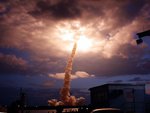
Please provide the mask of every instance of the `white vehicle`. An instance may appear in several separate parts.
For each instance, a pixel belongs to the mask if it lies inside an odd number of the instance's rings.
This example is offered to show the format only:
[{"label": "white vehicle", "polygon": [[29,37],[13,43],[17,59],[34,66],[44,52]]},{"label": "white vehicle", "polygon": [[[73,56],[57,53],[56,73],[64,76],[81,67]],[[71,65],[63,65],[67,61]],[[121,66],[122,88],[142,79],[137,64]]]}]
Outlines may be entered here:
[{"label": "white vehicle", "polygon": [[90,113],[123,113],[120,109],[114,108],[100,108],[98,109],[91,110],[93,111]]}]

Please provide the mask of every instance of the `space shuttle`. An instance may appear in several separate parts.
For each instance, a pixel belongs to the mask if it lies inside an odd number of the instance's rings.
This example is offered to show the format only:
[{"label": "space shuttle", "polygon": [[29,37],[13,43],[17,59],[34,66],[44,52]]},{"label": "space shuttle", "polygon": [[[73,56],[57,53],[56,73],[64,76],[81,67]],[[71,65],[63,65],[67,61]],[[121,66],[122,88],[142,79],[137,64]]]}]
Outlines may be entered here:
[{"label": "space shuttle", "polygon": [[142,38],[146,36],[150,36],[150,30],[148,30],[146,31],[137,33],[138,39],[136,41],[137,44],[141,44],[143,42]]}]

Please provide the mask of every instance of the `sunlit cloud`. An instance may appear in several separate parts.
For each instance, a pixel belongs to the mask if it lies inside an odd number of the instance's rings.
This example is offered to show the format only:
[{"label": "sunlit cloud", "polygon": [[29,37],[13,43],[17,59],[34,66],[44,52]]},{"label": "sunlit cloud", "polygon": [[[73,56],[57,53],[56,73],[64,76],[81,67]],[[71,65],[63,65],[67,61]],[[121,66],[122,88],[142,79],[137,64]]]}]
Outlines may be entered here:
[{"label": "sunlit cloud", "polygon": [[[57,0],[59,1],[31,1],[30,4],[26,1],[9,1],[10,11],[5,14],[1,16],[1,24],[0,32],[1,30],[0,48],[14,48],[28,53],[28,57],[27,61],[29,66],[30,67],[28,71],[31,71],[37,69],[37,73],[43,72],[43,74],[47,75],[54,72],[56,73],[63,70],[68,57],[72,49],[74,41],[79,40],[75,61],[76,67],[73,68],[76,70],[81,70],[86,71],[91,73],[95,73],[95,76],[108,75],[115,75],[113,73],[117,74],[118,69],[110,69],[111,62],[117,61],[119,66],[125,65],[128,69],[128,73],[135,73],[137,69],[136,65],[143,61],[141,59],[144,54],[148,54],[148,51],[145,50],[148,49],[148,45],[144,43],[142,46],[137,47],[135,40],[135,36],[137,32],[142,30],[143,24],[145,29],[149,29],[150,23],[145,19],[149,16],[148,9],[150,4],[145,2],[137,1],[138,2],[130,1],[119,2],[113,1],[74,1],[66,1],[66,2]],[[1,12],[5,9],[4,5],[8,3],[6,2],[1,4]],[[90,61],[90,65],[87,65],[87,59],[91,58],[92,55],[92,60]],[[135,9],[132,11],[128,11],[133,4]],[[65,10],[61,11],[61,5],[66,6]],[[128,67],[132,67],[132,66],[136,68],[131,71]],[[135,63],[129,63],[133,60],[134,58]],[[139,67],[140,72],[144,71]],[[16,56],[16,53],[12,53],[12,55]],[[75,12],[71,12],[74,8]],[[127,70],[123,73],[127,74]],[[146,67],[144,70],[148,70]],[[107,71],[108,68],[111,71]],[[57,10],[55,9],[57,6]]]},{"label": "sunlit cloud", "polygon": [[[71,75],[71,79],[83,78],[87,78],[94,77],[96,75],[91,75],[86,72],[82,71],[76,71],[78,72],[74,72],[76,73]],[[64,79],[65,73],[57,73],[55,74],[49,74],[48,76],[53,78],[60,79]]]}]

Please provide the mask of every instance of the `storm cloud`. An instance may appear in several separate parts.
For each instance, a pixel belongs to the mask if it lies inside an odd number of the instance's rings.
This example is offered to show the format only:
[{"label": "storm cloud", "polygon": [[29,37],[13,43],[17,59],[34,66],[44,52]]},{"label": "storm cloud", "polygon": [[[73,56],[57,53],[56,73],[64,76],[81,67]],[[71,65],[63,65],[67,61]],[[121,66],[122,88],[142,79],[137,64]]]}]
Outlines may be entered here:
[{"label": "storm cloud", "polygon": [[51,18],[60,20],[63,19],[74,19],[78,17],[80,17],[81,13],[81,11],[78,7],[78,1],[74,0],[67,0],[59,1],[61,0],[57,1],[57,0],[55,2],[53,1],[38,1],[36,4],[36,9],[28,13],[36,17],[42,18],[45,17],[48,19]]},{"label": "storm cloud", "polygon": [[[85,29],[84,34],[89,38],[95,41],[89,53],[83,53],[77,52],[73,67],[73,73],[80,70],[90,74],[90,75],[94,74],[96,77],[103,76],[114,76],[118,75],[139,74],[150,74],[149,66],[150,67],[149,57],[148,59],[142,59],[150,52],[148,43],[145,43],[141,46],[137,46],[135,42],[136,33],[142,31],[143,25],[145,29],[149,29],[150,25],[149,20],[146,19],[150,17],[149,7],[150,3],[146,0],[133,0],[135,1],[127,0],[122,1],[120,0],[112,0],[114,1],[106,0],[84,0],[80,1],[72,0],[31,0],[33,1],[25,0],[24,1],[18,0],[10,1],[12,0],[8,0],[5,2],[0,2],[1,7],[0,12],[0,37],[0,48],[12,48],[23,52],[28,54],[27,56],[23,55],[20,56],[17,52],[8,52],[0,51],[1,55],[0,63],[3,71],[8,74],[12,74],[18,71],[22,71],[21,75],[25,75],[24,70],[30,75],[43,75],[47,76],[53,73],[63,73],[69,53],[66,49],[70,42],[62,39],[62,37],[66,32],[62,32],[60,28],[67,30],[71,32],[77,31],[79,29],[74,27],[74,21],[79,22],[81,27]],[[13,63],[12,63],[7,59],[12,59]]]}]

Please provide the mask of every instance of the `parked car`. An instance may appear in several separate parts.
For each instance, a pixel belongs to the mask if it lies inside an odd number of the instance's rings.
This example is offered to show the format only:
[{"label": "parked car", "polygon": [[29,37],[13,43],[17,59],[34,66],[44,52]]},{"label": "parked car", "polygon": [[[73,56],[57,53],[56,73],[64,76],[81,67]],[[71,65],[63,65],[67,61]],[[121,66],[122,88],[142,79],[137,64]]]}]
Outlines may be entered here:
[{"label": "parked car", "polygon": [[114,108],[100,108],[98,109],[91,110],[93,111],[90,113],[123,113],[120,109]]}]

